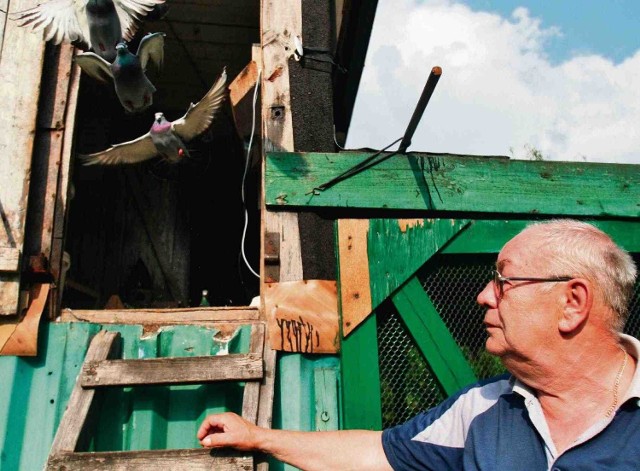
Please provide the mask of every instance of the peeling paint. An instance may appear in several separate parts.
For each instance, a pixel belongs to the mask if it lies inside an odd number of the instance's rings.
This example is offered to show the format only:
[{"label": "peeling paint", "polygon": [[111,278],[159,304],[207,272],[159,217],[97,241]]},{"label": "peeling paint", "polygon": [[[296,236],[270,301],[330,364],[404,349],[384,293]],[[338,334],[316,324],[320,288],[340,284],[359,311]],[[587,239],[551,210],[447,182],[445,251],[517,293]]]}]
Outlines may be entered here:
[{"label": "peeling paint", "polygon": [[424,220],[422,219],[397,219],[398,223],[401,233],[405,233],[409,227],[424,226]]}]

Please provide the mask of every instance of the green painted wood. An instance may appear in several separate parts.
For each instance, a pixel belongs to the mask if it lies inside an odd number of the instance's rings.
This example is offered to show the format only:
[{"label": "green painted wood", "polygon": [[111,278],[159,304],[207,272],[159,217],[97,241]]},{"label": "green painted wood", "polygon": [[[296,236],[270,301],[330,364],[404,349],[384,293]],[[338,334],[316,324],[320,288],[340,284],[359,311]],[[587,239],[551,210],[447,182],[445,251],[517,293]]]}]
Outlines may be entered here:
[{"label": "green painted wood", "polygon": [[430,368],[447,395],[451,395],[463,387],[477,380],[473,371],[421,284],[417,277],[413,277],[391,296],[392,301],[414,339],[416,344],[424,356]]},{"label": "green painted wood", "polygon": [[469,223],[465,220],[437,219],[433,220],[425,219],[419,224],[409,227],[403,232],[396,219],[371,219],[368,238],[369,271],[372,300],[372,309],[374,309],[419,269],[433,255],[444,247]]},{"label": "green painted wood", "polygon": [[382,426],[380,383],[376,321],[375,315],[371,315],[346,338],[342,339],[341,355],[343,396],[342,421],[342,429],[357,429],[380,430]]},{"label": "green painted wood", "polygon": [[[506,242],[519,233],[532,220],[473,220],[468,227],[443,248],[442,252],[446,254],[477,253],[498,253]],[[615,242],[630,252],[640,252],[640,221],[615,221],[593,220],[583,219],[593,224],[611,236]]]},{"label": "green painted wood", "polygon": [[265,181],[267,207],[325,207],[454,211],[485,213],[536,214],[612,217],[640,217],[640,165],[513,160],[503,157],[496,157],[416,153],[394,156],[322,192],[312,192],[316,188],[369,157],[371,153],[342,152],[338,153],[267,153]]},{"label": "green painted wood", "polygon": [[332,368],[314,368],[315,418],[315,431],[322,431],[339,430],[338,400],[338,375],[336,370]]}]

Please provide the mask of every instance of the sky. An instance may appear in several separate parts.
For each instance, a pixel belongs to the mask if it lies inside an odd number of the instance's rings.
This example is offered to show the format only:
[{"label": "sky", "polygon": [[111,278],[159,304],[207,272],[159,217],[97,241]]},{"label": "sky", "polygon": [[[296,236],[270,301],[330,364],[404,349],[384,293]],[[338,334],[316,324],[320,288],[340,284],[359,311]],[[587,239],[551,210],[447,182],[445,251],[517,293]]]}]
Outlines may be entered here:
[{"label": "sky", "polygon": [[374,25],[345,148],[371,147],[381,149],[403,135],[429,74],[434,66],[442,67],[442,74],[415,134],[409,149],[415,151],[481,155],[503,155],[528,160],[539,150],[544,160],[628,163],[640,164],[640,0],[541,0],[535,1],[483,0],[379,0]]}]

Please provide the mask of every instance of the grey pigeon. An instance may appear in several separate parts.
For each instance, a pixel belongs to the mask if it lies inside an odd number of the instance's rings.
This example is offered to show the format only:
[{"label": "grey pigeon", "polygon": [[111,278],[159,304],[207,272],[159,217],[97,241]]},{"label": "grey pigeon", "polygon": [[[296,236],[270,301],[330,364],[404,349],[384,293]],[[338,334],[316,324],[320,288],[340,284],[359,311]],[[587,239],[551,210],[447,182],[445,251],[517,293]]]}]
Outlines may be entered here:
[{"label": "grey pigeon", "polygon": [[78,155],[85,165],[102,164],[112,165],[137,163],[160,156],[171,163],[176,163],[190,156],[185,144],[207,130],[211,124],[216,113],[220,108],[227,94],[226,79],[227,81],[226,67],[218,79],[202,99],[196,104],[191,103],[185,115],[173,122],[168,121],[161,112],[156,113],[154,122],[149,132],[131,141],[115,145],[103,151],[90,155]]},{"label": "grey pigeon", "polygon": [[44,31],[44,40],[59,44],[64,41],[72,43],[93,51],[109,62],[114,61],[116,53],[115,46],[123,40],[130,41],[136,33],[140,23],[149,12],[153,10],[156,5],[163,4],[166,0],[49,0],[32,8],[12,13],[10,18],[17,21],[18,26],[29,27],[33,32]]},{"label": "grey pigeon", "polygon": [[93,52],[86,52],[77,55],[74,60],[87,74],[100,81],[105,82],[113,81],[116,93],[123,107],[130,113],[139,113],[148,108],[153,102],[152,96],[156,89],[146,75],[147,64],[152,61],[158,70],[162,67],[164,52],[164,33],[149,33],[141,39],[136,55],[132,54],[124,42],[119,43],[116,47],[117,54],[115,60],[111,64]]}]

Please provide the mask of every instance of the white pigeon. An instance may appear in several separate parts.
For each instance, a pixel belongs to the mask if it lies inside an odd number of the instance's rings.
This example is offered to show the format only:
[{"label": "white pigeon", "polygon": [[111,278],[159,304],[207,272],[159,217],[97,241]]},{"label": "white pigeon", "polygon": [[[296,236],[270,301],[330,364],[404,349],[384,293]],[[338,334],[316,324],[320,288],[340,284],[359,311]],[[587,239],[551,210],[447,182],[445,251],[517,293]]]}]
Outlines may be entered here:
[{"label": "white pigeon", "polygon": [[30,28],[33,32],[44,31],[44,40],[58,44],[65,42],[84,45],[84,48],[90,49],[111,63],[116,55],[115,46],[121,41],[131,41],[137,31],[139,24],[149,12],[153,10],[156,5],[163,4],[166,0],[48,0],[28,9],[11,13],[10,19],[15,20],[19,26]]},{"label": "white pigeon", "polygon": [[79,159],[86,165],[103,164],[107,165],[128,164],[138,163],[159,156],[172,163],[177,163],[186,157],[190,157],[186,144],[209,128],[216,113],[220,108],[227,94],[226,80],[227,76],[225,68],[218,79],[200,101],[196,104],[191,103],[185,115],[173,122],[167,120],[162,112],[155,113],[155,118],[150,131],[134,140],[115,145],[103,151],[87,155],[78,155]]}]

